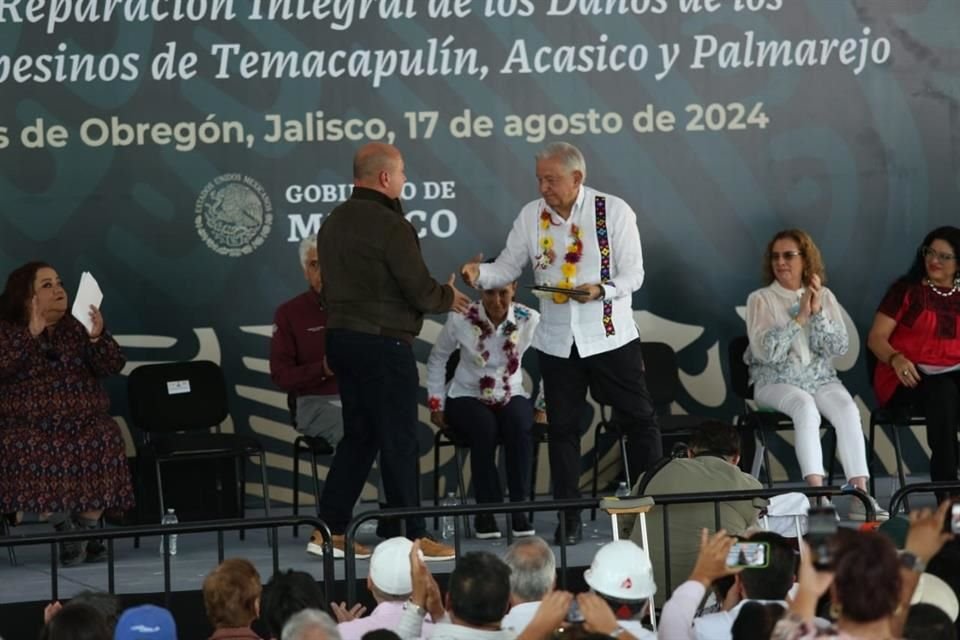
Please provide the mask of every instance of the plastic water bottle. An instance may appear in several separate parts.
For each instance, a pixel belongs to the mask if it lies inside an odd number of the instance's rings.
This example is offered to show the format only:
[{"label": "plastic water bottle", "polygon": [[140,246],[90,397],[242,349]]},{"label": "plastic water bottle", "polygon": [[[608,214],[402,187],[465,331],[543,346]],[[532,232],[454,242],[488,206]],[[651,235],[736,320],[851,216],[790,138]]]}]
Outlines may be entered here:
[{"label": "plastic water bottle", "polygon": [[618,499],[623,498],[629,498],[631,494],[630,488],[626,481],[621,481],[618,486],[615,495]]},{"label": "plastic water bottle", "polygon": [[[443,515],[441,518],[441,535],[442,539],[453,539],[455,535],[455,520],[456,516],[450,515]],[[459,502],[454,492],[450,492],[445,499],[441,502],[441,506],[447,507],[459,505]]]},{"label": "plastic water bottle", "polygon": [[[174,509],[170,508],[161,518],[161,525],[169,525],[178,523],[178,518]],[[163,536],[168,538],[169,550],[170,555],[177,555],[177,534],[172,534],[168,536]],[[161,537],[159,552],[162,555],[164,551],[163,537]]]}]

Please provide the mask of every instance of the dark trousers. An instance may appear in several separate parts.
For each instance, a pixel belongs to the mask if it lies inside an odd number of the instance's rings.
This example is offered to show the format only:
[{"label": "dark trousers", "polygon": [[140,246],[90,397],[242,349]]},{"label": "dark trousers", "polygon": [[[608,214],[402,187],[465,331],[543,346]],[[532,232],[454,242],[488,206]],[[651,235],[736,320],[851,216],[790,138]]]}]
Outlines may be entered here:
[{"label": "dark trousers", "polygon": [[[397,339],[340,329],[332,329],[327,331],[327,359],[338,380],[343,413],[344,435],[336,450],[324,487],[319,506],[319,515],[337,535],[344,532],[376,456],[380,452],[380,466],[387,506],[394,508],[418,506],[418,479],[416,466],[419,450],[417,435],[417,396],[419,385],[415,359],[411,345]],[[412,518],[407,521],[407,536],[414,539],[425,535],[424,518]]]},{"label": "dark trousers", "polygon": [[530,480],[532,457],[532,445],[531,434],[533,419],[533,408],[529,399],[521,396],[514,396],[503,407],[491,407],[472,397],[447,398],[444,414],[447,424],[457,437],[469,445],[475,493],[478,503],[502,502],[503,496],[495,455],[498,444],[502,443],[506,462],[506,471],[510,502],[524,501]]},{"label": "dark trousers", "polygon": [[932,481],[957,481],[958,453],[957,433],[960,426],[960,372],[955,371],[949,373],[934,375],[921,374],[921,381],[918,386],[912,389],[899,386],[890,404],[910,404],[923,410],[927,420],[927,441],[931,450],[930,473]]},{"label": "dark trousers", "polygon": [[[545,394],[549,427],[549,454],[554,495],[558,499],[580,497],[579,482],[582,469],[580,451],[580,427],[588,387],[594,400],[612,408],[612,417],[626,438],[629,467],[634,480],[645,470],[652,467],[662,456],[662,444],[654,407],[645,382],[640,338],[617,349],[588,357],[581,357],[574,345],[568,359],[540,353],[540,365]],[[573,512],[568,514],[571,519],[578,514]]]}]

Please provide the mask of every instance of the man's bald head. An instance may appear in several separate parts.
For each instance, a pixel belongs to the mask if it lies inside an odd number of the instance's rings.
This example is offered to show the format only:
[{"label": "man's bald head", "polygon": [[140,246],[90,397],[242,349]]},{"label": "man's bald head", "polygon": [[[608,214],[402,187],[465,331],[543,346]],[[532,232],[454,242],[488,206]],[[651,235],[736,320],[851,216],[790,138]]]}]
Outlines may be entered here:
[{"label": "man's bald head", "polygon": [[368,182],[376,183],[381,171],[390,171],[398,162],[403,160],[399,149],[392,145],[381,142],[371,142],[360,147],[353,159],[353,182],[361,186],[369,186]]}]

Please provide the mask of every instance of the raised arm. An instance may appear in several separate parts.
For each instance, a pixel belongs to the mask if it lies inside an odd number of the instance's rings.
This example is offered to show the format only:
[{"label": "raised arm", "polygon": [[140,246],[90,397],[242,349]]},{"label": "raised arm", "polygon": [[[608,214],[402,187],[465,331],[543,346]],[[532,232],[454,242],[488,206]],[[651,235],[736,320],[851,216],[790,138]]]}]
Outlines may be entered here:
[{"label": "raised arm", "polygon": [[529,246],[529,239],[536,228],[531,228],[528,220],[535,220],[535,216],[525,215],[525,209],[515,220],[507,239],[505,247],[493,263],[477,265],[477,271],[476,286],[482,289],[499,288],[517,280],[530,257]]},{"label": "raised arm", "polygon": [[832,292],[823,288],[821,296],[821,311],[812,315],[810,321],[810,347],[812,351],[823,357],[829,358],[844,355],[849,349],[849,337],[843,318],[840,306]]},{"label": "raised arm", "polygon": [[790,350],[792,340],[802,329],[798,321],[792,320],[788,321],[785,326],[778,324],[773,312],[766,300],[758,291],[748,297],[746,313],[746,322],[751,352],[756,360],[766,363],[778,363],[786,361]]}]

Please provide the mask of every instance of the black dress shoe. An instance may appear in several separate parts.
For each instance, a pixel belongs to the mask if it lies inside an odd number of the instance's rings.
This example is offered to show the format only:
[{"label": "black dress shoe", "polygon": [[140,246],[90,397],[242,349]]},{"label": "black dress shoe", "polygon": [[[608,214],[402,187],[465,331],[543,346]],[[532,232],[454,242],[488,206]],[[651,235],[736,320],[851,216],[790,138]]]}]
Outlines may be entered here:
[{"label": "black dress shoe", "polygon": [[474,522],[475,535],[479,539],[498,539],[502,537],[494,514],[486,513],[488,514],[479,514],[475,517]]},{"label": "black dress shoe", "polygon": [[[564,541],[567,546],[575,545],[582,541],[582,523],[578,519],[577,521],[566,522],[566,536]],[[555,532],[554,541],[557,546],[561,545],[561,529],[559,523]]]},{"label": "black dress shoe", "polygon": [[108,554],[106,545],[100,539],[90,539],[86,541],[86,549],[85,547],[86,556],[84,561],[88,563],[100,562],[106,559]]}]

